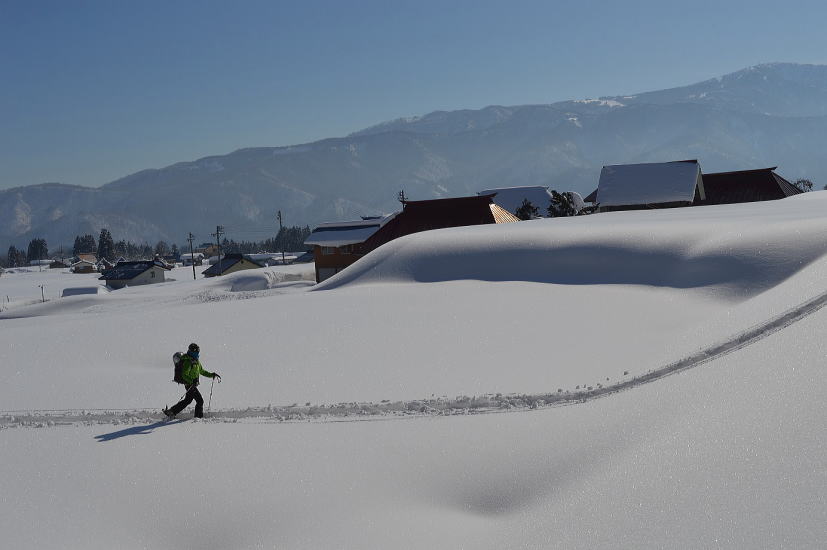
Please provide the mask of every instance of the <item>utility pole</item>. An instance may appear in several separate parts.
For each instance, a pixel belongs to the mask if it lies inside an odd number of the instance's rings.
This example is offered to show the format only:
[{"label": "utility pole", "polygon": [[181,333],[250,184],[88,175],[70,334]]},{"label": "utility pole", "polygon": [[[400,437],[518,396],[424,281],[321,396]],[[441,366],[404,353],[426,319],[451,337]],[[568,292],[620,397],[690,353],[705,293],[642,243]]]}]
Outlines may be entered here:
[{"label": "utility pole", "polygon": [[193,274],[193,279],[196,280],[196,274],[194,257],[193,246],[194,235],[190,232],[187,239],[189,241],[191,257],[191,262]]},{"label": "utility pole", "polygon": [[[279,233],[281,234],[282,233],[283,225],[283,221],[282,212],[279,210],[277,213],[277,217],[279,224]],[[282,234],[282,240],[281,244],[282,252],[282,265],[286,264],[285,263],[284,241],[284,237]]]},{"label": "utility pole", "polygon": [[215,233],[210,235],[217,237],[216,238],[218,252],[218,256],[219,274],[222,274],[221,263],[221,252],[220,237],[224,234],[224,230],[223,226],[218,225]]},{"label": "utility pole", "polygon": [[398,197],[399,202],[400,202],[404,205],[407,200],[407,198],[405,195],[404,190],[400,190]]}]

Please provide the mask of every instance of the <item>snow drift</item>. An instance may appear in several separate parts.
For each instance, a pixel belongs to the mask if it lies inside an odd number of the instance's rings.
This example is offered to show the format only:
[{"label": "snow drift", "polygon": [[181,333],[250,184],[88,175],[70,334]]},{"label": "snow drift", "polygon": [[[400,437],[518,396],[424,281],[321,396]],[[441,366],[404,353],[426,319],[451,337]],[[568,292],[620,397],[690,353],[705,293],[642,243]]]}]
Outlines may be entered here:
[{"label": "snow drift", "polygon": [[791,199],[751,204],[602,214],[594,216],[537,220],[512,224],[446,229],[411,235],[387,243],[349,268],[317,286],[319,290],[355,285],[398,282],[434,282],[458,280],[519,281],[573,285],[594,285],[613,284],[712,289],[741,299],[761,292],[783,281],[827,252],[827,241],[816,236],[827,233],[827,192],[809,194],[805,199]]},{"label": "snow drift", "polygon": [[[827,408],[825,321],[825,192],[769,203],[597,215],[581,218],[432,231],[391,242],[319,286],[251,274],[192,282],[180,271],[177,281],[26,306],[44,275],[27,271],[0,278],[0,291],[13,305],[0,320],[0,415],[15,420],[0,426],[0,533],[11,548],[199,547],[204,548],[691,548],[822,547],[827,539],[827,481],[823,423]],[[212,398],[213,420],[158,423],[150,416],[181,395],[171,379],[171,353],[192,341],[200,342],[205,366],[224,375]],[[496,414],[392,417],[370,412],[397,401],[501,404]],[[537,402],[510,415],[511,393],[582,393],[613,385],[627,389],[560,408]],[[71,426],[28,423],[34,409],[71,409]],[[337,402],[347,414],[331,419],[309,413]],[[678,366],[669,377],[651,375],[668,364]],[[651,383],[622,386],[630,378]]]}]

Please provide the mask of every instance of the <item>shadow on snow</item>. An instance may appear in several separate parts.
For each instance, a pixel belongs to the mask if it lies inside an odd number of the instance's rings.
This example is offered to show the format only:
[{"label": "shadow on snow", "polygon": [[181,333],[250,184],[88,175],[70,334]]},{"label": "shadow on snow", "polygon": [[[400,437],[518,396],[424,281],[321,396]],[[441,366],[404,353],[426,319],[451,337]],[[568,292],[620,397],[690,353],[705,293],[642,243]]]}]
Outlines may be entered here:
[{"label": "shadow on snow", "polygon": [[135,435],[142,435],[151,433],[157,428],[164,426],[174,425],[185,421],[185,419],[177,419],[179,420],[167,421],[159,421],[153,424],[135,426],[109,433],[95,436],[95,439],[102,443],[123,437]]}]

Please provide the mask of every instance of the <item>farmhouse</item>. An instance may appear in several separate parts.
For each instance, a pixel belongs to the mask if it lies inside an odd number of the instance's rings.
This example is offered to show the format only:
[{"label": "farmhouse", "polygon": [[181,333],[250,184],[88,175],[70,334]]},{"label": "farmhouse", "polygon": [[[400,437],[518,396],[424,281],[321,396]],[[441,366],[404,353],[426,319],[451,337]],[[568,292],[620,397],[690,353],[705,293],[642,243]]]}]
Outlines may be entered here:
[{"label": "farmhouse", "polygon": [[801,193],[799,189],[775,172],[776,167],[737,171],[703,174],[696,160],[661,163],[604,166],[597,189],[584,200],[599,205],[598,212],[621,210],[726,204],[774,200]]},{"label": "farmhouse", "polygon": [[396,214],[386,216],[366,217],[357,221],[324,223],[315,228],[305,241],[304,245],[313,245],[314,251],[316,281],[321,282],[355,262],[366,253],[363,249],[362,244],[389,221],[394,218]]},{"label": "farmhouse", "polygon": [[704,205],[741,203],[771,200],[775,200],[801,193],[801,190],[775,172],[776,167],[757,169],[703,174],[703,183],[707,198],[699,203]]},{"label": "farmhouse", "polygon": [[385,243],[405,235],[433,229],[488,224],[518,222],[518,218],[495,203],[491,195],[474,196],[416,201],[405,201],[401,212],[383,226],[364,243],[366,252],[375,249]]},{"label": "farmhouse", "polygon": [[700,167],[696,159],[670,162],[603,166],[597,190],[587,200],[594,195],[592,202],[599,204],[599,212],[690,206],[706,199]]},{"label": "farmhouse", "polygon": [[350,265],[369,252],[394,239],[410,234],[433,229],[520,221],[514,215],[492,201],[493,194],[476,196],[403,202],[403,210],[388,216],[364,219],[358,222],[349,222],[338,224],[324,224],[316,228],[304,243],[314,246],[317,282],[321,282]]},{"label": "farmhouse", "polygon": [[196,253],[189,253],[181,254],[180,257],[183,266],[190,266],[192,265],[201,266],[203,262],[204,257],[203,253],[198,252]]},{"label": "farmhouse", "polygon": [[81,259],[71,265],[71,271],[78,274],[93,273],[97,271],[96,263],[85,259]]},{"label": "farmhouse", "polygon": [[153,261],[143,260],[141,261],[118,262],[114,267],[103,272],[99,280],[105,280],[107,285],[111,288],[118,289],[128,286],[132,286],[164,282],[165,278],[165,271],[170,270],[164,263]]},{"label": "farmhouse", "polygon": [[203,272],[204,277],[211,277],[223,275],[243,270],[261,268],[265,266],[252,259],[246,255],[236,253],[222,256],[218,261]]}]

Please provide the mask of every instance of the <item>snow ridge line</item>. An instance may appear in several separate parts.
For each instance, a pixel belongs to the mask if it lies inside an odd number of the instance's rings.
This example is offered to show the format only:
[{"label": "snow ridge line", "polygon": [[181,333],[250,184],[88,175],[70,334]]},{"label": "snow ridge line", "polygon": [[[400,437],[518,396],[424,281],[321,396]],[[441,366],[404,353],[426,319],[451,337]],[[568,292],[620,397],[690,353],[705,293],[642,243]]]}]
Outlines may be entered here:
[{"label": "snow ridge line", "polygon": [[[241,420],[264,422],[334,422],[376,420],[430,416],[448,416],[521,411],[582,403],[653,382],[660,379],[704,364],[746,347],[771,335],[818,311],[827,304],[827,291],[785,312],[735,335],[726,341],[717,343],[662,367],[614,384],[571,391],[558,389],[556,393],[526,394],[488,394],[477,396],[444,397],[411,401],[353,402],[335,404],[274,406],[223,409],[211,413],[205,422],[237,422]],[[145,424],[162,420],[164,416],[156,409],[64,409],[56,410],[0,411],[0,429],[19,427],[43,427],[63,425]]]}]

